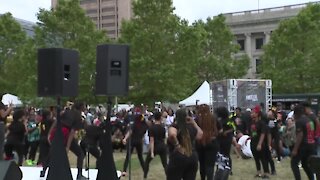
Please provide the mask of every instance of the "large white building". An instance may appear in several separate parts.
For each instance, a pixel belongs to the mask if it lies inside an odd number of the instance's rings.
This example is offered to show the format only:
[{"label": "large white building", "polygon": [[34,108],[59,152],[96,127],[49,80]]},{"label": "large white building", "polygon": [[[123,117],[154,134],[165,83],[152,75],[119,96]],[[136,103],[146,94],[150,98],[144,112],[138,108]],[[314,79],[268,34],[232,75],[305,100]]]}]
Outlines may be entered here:
[{"label": "large white building", "polygon": [[231,30],[236,37],[235,42],[240,45],[240,53],[237,55],[242,55],[246,53],[250,59],[250,66],[246,78],[258,78],[260,71],[259,65],[261,64],[261,56],[263,55],[263,51],[262,46],[269,42],[272,33],[278,26],[280,21],[282,20],[291,18],[297,15],[301,10],[307,6],[307,4],[297,4],[295,5],[290,5],[286,6],[263,9],[248,11],[229,13],[223,15],[226,17],[226,23],[230,26]]}]

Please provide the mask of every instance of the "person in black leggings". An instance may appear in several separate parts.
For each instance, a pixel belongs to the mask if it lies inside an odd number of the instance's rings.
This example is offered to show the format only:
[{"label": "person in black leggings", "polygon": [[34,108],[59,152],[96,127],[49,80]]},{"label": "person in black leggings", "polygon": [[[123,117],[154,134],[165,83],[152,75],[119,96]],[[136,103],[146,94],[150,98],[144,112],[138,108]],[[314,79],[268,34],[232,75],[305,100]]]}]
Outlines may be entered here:
[{"label": "person in black leggings", "polygon": [[293,172],[294,176],[296,180],[301,180],[301,176],[300,171],[298,165],[301,160],[301,162],[302,166],[309,180],[313,180],[314,178],[313,173],[308,162],[310,156],[315,154],[315,148],[314,144],[308,142],[313,141],[314,141],[314,139],[311,135],[315,132],[311,130],[310,121],[308,118],[304,113],[305,110],[303,106],[299,104],[294,109],[294,117],[296,124],[296,140],[295,144],[291,153],[291,168]]},{"label": "person in black leggings", "polygon": [[[13,108],[13,106],[11,102],[7,108],[0,100],[0,160],[3,160],[3,153],[5,140],[6,120],[7,116],[12,112]],[[3,95],[3,93],[0,93],[0,97],[4,96]]]},{"label": "person in black leggings", "polygon": [[40,127],[40,135],[39,152],[39,156],[37,165],[42,165],[47,158],[49,153],[50,147],[50,145],[48,141],[48,134],[51,127],[53,123],[53,119],[51,118],[50,117],[50,113],[48,110],[44,110],[40,112],[42,119],[39,125]]},{"label": "person in black leggings", "polygon": [[276,118],[276,112],[272,110],[269,110],[267,114],[266,123],[267,123],[268,133],[268,143],[270,147],[269,150],[266,155],[268,163],[270,164],[271,169],[271,173],[272,175],[276,175],[275,165],[272,157],[272,153],[270,150],[272,146],[272,142],[274,142],[274,147],[276,151],[278,159],[279,162],[281,160],[280,141],[280,135],[278,127],[278,121]]},{"label": "person in black leggings", "polygon": [[[267,126],[265,122],[262,118],[262,114],[260,106],[256,106],[256,107],[252,109],[251,115],[252,121],[250,129],[251,143],[251,149],[255,162],[257,171],[257,175],[255,177],[269,178],[268,175],[269,171],[268,164],[266,157],[266,155],[268,152],[267,133]],[[261,165],[262,163],[264,173],[261,173]]]},{"label": "person in black leggings", "polygon": [[148,154],[146,158],[144,172],[144,178],[147,178],[148,173],[149,169],[149,165],[153,158],[157,155],[159,155],[164,169],[166,173],[167,161],[167,151],[165,143],[166,133],[165,127],[161,124],[162,116],[160,112],[155,112],[154,115],[155,122],[149,129],[149,137],[150,139],[149,150]]},{"label": "person in black leggings", "polygon": [[[74,137],[76,131],[84,128],[84,120],[83,120],[81,115],[81,111],[83,111],[85,107],[84,103],[76,102],[73,106],[71,110],[67,110],[64,112],[62,114],[61,120],[62,130],[64,137],[64,143],[66,147],[67,152],[67,154],[69,150],[73,152],[77,157],[77,170],[78,168],[77,180],[85,180],[89,179],[82,175],[83,161],[85,156],[82,150],[77,141]],[[47,169],[49,167],[50,155],[49,155],[47,159],[43,165],[43,169],[40,173],[40,177],[44,177]],[[55,121],[52,126],[49,133],[49,141],[50,143],[53,139],[56,129],[56,121]],[[49,151],[49,154],[54,152]]]},{"label": "person in black leggings", "polygon": [[23,161],[23,157],[24,145],[23,147],[24,138],[26,134],[27,130],[26,125],[27,118],[25,112],[22,110],[18,110],[14,112],[13,117],[13,121],[8,128],[9,132],[7,138],[6,145],[5,143],[4,150],[6,155],[6,159],[8,160],[13,159],[13,149],[17,152],[19,160],[18,161],[18,165],[22,166]]},{"label": "person in black leggings", "polygon": [[[137,154],[142,170],[143,169],[144,169],[143,149],[143,139],[148,127],[142,114],[141,114],[139,109],[135,109],[136,113],[134,117],[134,121],[133,124],[129,123],[129,129],[126,134],[125,138],[123,140],[123,144],[126,144],[127,151],[126,158],[124,163],[122,175],[126,177],[126,173],[129,161],[129,156],[133,151],[135,147]],[[129,148],[129,144],[128,141],[131,137],[130,142],[131,140],[131,145]]]},{"label": "person in black leggings", "polygon": [[217,138],[219,129],[218,124],[216,119],[210,111],[210,107],[209,106],[204,104],[205,105],[200,105],[197,110],[197,117],[196,121],[199,126],[202,130],[203,132],[203,136],[200,140],[196,141],[196,148],[198,155],[200,168],[200,172],[201,180],[213,180],[214,174],[214,170],[216,159],[217,153],[219,149],[219,144]]},{"label": "person in black leggings", "polygon": [[186,109],[179,109],[176,113],[176,120],[174,124],[168,128],[168,144],[170,156],[169,154],[169,162],[167,168],[167,180],[195,180],[198,167],[198,158],[195,149],[195,140],[201,140],[203,133],[201,129],[191,117],[187,115]]},{"label": "person in black leggings", "polygon": [[225,107],[218,107],[216,110],[216,114],[222,127],[222,131],[220,131],[219,140],[220,148],[219,152],[226,157],[230,158],[229,159],[229,163],[231,170],[230,175],[232,175],[232,160],[230,155],[231,147],[234,135],[235,124],[233,120],[229,118],[229,112],[227,108]]},{"label": "person in black leggings", "polygon": [[[94,125],[85,125],[85,135],[81,141],[80,144],[80,146],[84,154],[88,153],[88,152],[96,158],[96,168],[98,168],[98,164],[99,160],[101,154],[99,148],[98,150],[99,140],[103,133],[103,129],[101,127]],[[89,168],[89,165],[87,164],[88,167],[86,168]]]}]

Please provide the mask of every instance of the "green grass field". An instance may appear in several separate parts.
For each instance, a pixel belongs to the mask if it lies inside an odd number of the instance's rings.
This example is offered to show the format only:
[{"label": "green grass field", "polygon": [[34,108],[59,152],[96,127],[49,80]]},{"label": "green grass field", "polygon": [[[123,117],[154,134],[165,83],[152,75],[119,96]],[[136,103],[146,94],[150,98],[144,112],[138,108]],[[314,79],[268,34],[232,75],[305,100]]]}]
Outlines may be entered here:
[{"label": "green grass field", "polygon": [[[233,164],[233,175],[228,178],[231,180],[246,180],[255,179],[254,176],[256,173],[254,161],[253,159],[244,160],[242,159],[238,159],[234,156],[232,156]],[[279,180],[290,180],[294,179],[290,166],[290,158],[285,158],[279,163],[275,162],[276,169],[278,174],[274,176],[270,176],[270,179]],[[159,157],[155,157],[155,159],[151,162],[150,167],[149,175],[148,176],[148,180],[165,180],[165,174],[162,166]],[[143,180],[143,172],[136,155],[135,152],[132,156],[132,180]],[[125,157],[125,152],[121,153],[116,151],[114,154],[115,163],[118,170],[122,170],[123,164]],[[70,158],[70,163],[72,167],[75,167],[76,161],[74,156],[71,152],[69,156]],[[91,157],[90,160],[90,167],[95,167],[95,159]],[[301,169],[300,171],[302,175],[302,179],[307,179],[303,170]],[[197,180],[200,179],[198,172]],[[125,177],[124,180],[128,180],[128,177]]]}]

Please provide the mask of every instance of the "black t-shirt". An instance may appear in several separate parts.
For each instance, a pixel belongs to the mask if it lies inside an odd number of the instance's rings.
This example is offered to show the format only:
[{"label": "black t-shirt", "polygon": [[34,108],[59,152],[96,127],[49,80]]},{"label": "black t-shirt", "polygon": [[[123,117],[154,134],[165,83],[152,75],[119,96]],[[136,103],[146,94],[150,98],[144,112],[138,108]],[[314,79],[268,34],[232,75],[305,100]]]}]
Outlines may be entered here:
[{"label": "black t-shirt", "polygon": [[267,138],[267,134],[268,132],[266,123],[262,120],[258,120],[257,122],[252,122],[250,129],[251,142],[257,144],[259,141],[261,134],[264,133],[265,135],[264,141],[267,142],[266,140]]},{"label": "black t-shirt", "polygon": [[[227,120],[221,120],[220,124],[221,124],[223,131],[223,132],[231,130],[234,130],[234,127],[235,125],[233,120],[225,119]],[[231,137],[231,140],[234,134],[234,131],[232,131],[230,132],[225,136],[224,135],[220,136],[220,138],[225,139],[230,139]]]},{"label": "black t-shirt", "polygon": [[49,119],[45,119],[41,122],[40,131],[40,136],[43,137],[48,137],[48,134],[51,127],[53,123],[53,120]]},{"label": "black t-shirt", "polygon": [[147,124],[143,121],[142,122],[138,122],[136,121],[133,126],[132,131],[132,136],[131,134],[132,142],[134,143],[138,143],[142,142],[142,140],[148,128]]},{"label": "black t-shirt", "polygon": [[246,133],[247,131],[247,126],[246,121],[243,120],[242,115],[241,116],[237,117],[239,116],[235,116],[233,119],[233,122],[234,120],[236,126],[236,130],[242,132],[242,133]]},{"label": "black t-shirt", "polygon": [[[0,101],[0,112],[1,110],[5,111],[6,110],[6,106]],[[3,123],[6,119],[7,118],[2,118],[1,114],[0,116],[0,122],[3,121]]]},{"label": "black t-shirt", "polygon": [[297,119],[295,124],[296,126],[296,133],[302,132],[303,133],[303,137],[300,147],[302,147],[308,144],[308,131],[307,127],[309,124],[309,120],[307,116],[303,116]]},{"label": "black t-shirt", "polygon": [[9,129],[9,133],[7,137],[7,142],[13,142],[17,143],[18,142],[22,143],[24,140],[26,129],[25,130],[25,125],[21,122],[17,121],[13,121],[8,128]]},{"label": "black t-shirt", "polygon": [[149,137],[153,137],[154,138],[154,142],[155,146],[164,144],[165,137],[165,133],[166,133],[165,129],[162,125],[158,124],[154,124],[149,130]]},{"label": "black t-shirt", "polygon": [[275,138],[279,136],[280,134],[279,135],[278,121],[275,119],[268,119],[266,122],[268,130],[271,134],[273,138]]},{"label": "black t-shirt", "polygon": [[101,128],[97,126],[92,125],[88,125],[87,127],[86,125],[85,131],[86,133],[84,139],[83,137],[83,141],[90,145],[96,145],[98,143],[99,139],[103,133],[103,132],[102,128]]},{"label": "black t-shirt", "polygon": [[[188,130],[190,137],[191,142],[193,149],[194,152],[195,150],[195,140],[197,133],[197,129],[191,124],[187,124],[187,126],[186,126]],[[182,142],[182,137],[178,127],[176,124],[172,124],[172,127],[176,128],[178,132],[177,138],[179,142]],[[169,140],[168,143],[168,148],[170,153],[172,153],[174,150],[175,149],[174,144],[172,144]]]},{"label": "black t-shirt", "polygon": [[71,109],[73,110],[67,110],[67,111],[63,113],[61,121],[62,125],[68,128],[76,130],[83,129],[83,125],[84,127],[82,120],[81,112],[77,110]]}]

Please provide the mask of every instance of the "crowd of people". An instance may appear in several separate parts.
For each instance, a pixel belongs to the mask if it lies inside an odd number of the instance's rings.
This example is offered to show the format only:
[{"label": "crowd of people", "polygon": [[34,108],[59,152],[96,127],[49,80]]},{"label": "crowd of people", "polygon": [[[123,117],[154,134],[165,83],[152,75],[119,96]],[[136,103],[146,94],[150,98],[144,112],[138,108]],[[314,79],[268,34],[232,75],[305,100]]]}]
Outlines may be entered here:
[{"label": "crowd of people", "polygon": [[[317,115],[313,113],[309,103],[293,104],[289,113],[282,110],[281,103],[266,112],[259,105],[243,110],[239,107],[230,113],[226,107],[217,107],[212,111],[210,106],[202,104],[192,108],[179,108],[175,111],[170,108],[155,109],[153,113],[142,107],[136,107],[127,111],[123,110],[115,114],[115,118],[111,122],[112,144],[114,150],[126,151],[126,156],[121,174],[126,177],[131,154],[135,151],[138,157],[145,180],[148,177],[150,162],[159,154],[167,180],[194,180],[199,169],[201,180],[227,179],[229,175],[233,175],[231,154],[233,149],[237,156],[246,159],[253,158],[257,172],[255,178],[267,179],[272,175],[277,175],[274,160],[281,162],[284,156],[291,156],[291,169],[296,180],[301,180],[299,168],[300,163],[307,176],[311,180],[315,179],[308,160],[313,155],[319,154],[320,123]],[[92,154],[96,159],[96,167],[98,167],[101,151],[100,137],[103,133],[103,125],[106,119],[106,111],[99,108],[90,109],[83,103],[74,103],[68,102],[60,114],[57,114],[55,108],[41,109],[30,108],[22,109],[14,109],[11,104],[5,106],[0,103],[0,161],[3,157],[6,160],[17,159],[17,164],[35,165],[44,167],[39,176],[44,177],[50,162],[50,147],[56,131],[57,116],[61,116],[61,121],[65,147],[76,155],[78,172],[77,180],[88,179],[82,175],[83,164],[86,153]],[[143,154],[147,143],[145,159]]]}]

